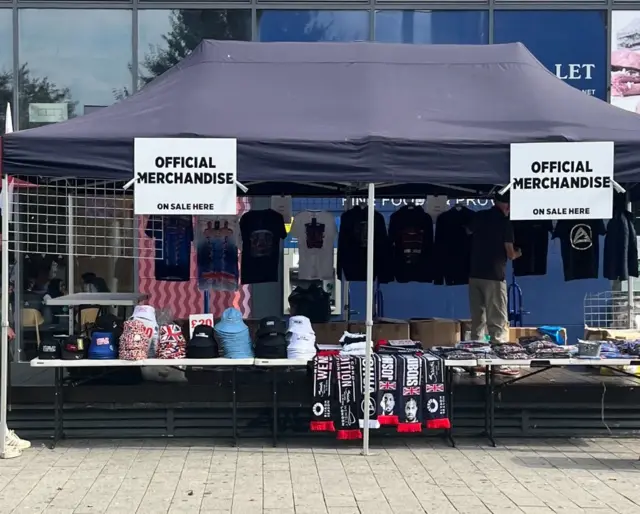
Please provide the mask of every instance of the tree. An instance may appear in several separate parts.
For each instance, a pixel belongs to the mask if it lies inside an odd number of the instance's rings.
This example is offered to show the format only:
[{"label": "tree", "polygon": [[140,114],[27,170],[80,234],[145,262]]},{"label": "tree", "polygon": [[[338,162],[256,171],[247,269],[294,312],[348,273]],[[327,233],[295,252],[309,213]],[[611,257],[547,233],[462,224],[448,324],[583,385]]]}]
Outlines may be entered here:
[{"label": "tree", "polygon": [[[75,113],[76,102],[72,102],[70,88],[61,88],[52,82],[46,77],[39,78],[31,75],[27,62],[18,69],[18,80],[20,108],[19,112],[20,116],[19,125],[20,129],[31,128],[42,125],[29,123],[29,103],[56,103],[67,102],[69,111],[69,117],[73,117]],[[0,74],[0,122],[4,131],[6,107],[7,102],[13,104],[13,90],[15,86],[13,72],[3,70]]]},{"label": "tree", "polygon": [[141,61],[143,70],[139,74],[140,87],[142,87],[178,63],[185,57],[204,39],[233,40],[251,40],[250,18],[245,10],[172,10],[170,17],[171,28],[168,34],[163,36],[164,46],[156,45],[151,47],[148,54]]}]

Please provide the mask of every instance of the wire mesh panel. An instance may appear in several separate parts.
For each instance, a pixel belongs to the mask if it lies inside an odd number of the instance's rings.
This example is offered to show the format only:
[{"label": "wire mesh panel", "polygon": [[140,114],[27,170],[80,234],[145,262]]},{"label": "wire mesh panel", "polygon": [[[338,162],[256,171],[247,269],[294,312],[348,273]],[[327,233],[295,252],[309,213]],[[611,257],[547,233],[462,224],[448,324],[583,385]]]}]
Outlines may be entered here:
[{"label": "wire mesh panel", "polygon": [[89,256],[94,257],[141,258],[163,258],[155,252],[157,247],[160,252],[163,245],[156,245],[154,240],[143,236],[134,224],[133,197],[131,192],[124,191],[121,183],[104,181],[71,179],[47,180],[34,178],[22,179],[13,177],[10,190],[11,220],[9,234],[11,252],[35,254]]},{"label": "wire mesh panel", "polygon": [[589,293],[585,295],[584,304],[584,322],[586,326],[593,328],[605,328],[619,330],[631,328],[640,329],[640,292],[635,292],[634,295],[633,305],[630,309],[627,291],[607,291],[598,293]]}]

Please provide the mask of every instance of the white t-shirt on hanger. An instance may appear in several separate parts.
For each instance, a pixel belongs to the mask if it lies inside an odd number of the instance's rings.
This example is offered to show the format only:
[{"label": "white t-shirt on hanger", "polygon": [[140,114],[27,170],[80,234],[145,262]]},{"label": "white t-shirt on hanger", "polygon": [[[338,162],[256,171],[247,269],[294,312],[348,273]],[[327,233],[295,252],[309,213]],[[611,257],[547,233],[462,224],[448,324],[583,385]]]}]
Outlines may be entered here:
[{"label": "white t-shirt on hanger", "polygon": [[326,211],[303,211],[295,216],[291,228],[291,235],[298,239],[299,263],[299,280],[332,280],[334,276],[334,244],[337,234],[337,230],[334,216]]}]

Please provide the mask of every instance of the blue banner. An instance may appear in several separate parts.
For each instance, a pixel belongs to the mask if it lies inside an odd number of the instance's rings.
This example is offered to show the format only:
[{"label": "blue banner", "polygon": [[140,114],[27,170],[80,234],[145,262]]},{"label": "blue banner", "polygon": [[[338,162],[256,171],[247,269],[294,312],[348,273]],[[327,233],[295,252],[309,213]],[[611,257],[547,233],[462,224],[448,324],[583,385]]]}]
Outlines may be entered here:
[{"label": "blue banner", "polygon": [[606,67],[607,35],[605,11],[504,11],[496,10],[494,21],[494,43],[522,42],[545,67],[568,84],[590,95],[606,101],[607,95],[608,71]]}]

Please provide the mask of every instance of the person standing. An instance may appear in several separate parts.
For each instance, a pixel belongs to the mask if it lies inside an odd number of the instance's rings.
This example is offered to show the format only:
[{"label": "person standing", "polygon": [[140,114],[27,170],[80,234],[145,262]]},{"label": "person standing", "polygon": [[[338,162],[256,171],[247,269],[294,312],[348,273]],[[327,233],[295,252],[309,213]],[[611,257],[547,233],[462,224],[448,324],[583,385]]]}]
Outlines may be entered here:
[{"label": "person standing", "polygon": [[471,340],[482,340],[487,331],[492,343],[505,342],[507,337],[508,317],[506,274],[507,259],[514,260],[521,256],[521,250],[514,248],[514,234],[513,227],[509,219],[509,194],[495,195],[493,208],[475,213],[470,229],[472,234],[469,288],[469,297],[471,317]]}]

